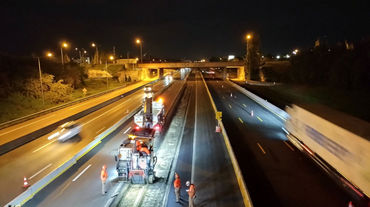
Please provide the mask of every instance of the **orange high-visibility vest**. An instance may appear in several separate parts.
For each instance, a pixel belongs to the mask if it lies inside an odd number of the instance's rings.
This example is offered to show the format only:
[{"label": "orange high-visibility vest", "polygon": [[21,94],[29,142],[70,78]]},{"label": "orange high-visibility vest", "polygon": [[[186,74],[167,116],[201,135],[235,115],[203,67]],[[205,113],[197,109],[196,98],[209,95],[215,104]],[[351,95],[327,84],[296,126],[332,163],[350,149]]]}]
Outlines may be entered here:
[{"label": "orange high-visibility vest", "polygon": [[191,198],[195,196],[195,185],[194,184],[190,184],[188,192],[188,194]]},{"label": "orange high-visibility vest", "polygon": [[180,188],[181,186],[181,181],[179,177],[177,177],[174,182],[174,188]]},{"label": "orange high-visibility vest", "polygon": [[150,152],[147,147],[142,147],[138,150],[141,152],[144,152],[148,155],[150,155]]},{"label": "orange high-visibility vest", "polygon": [[101,171],[101,179],[104,183],[107,179],[108,175],[106,170],[107,169]]}]

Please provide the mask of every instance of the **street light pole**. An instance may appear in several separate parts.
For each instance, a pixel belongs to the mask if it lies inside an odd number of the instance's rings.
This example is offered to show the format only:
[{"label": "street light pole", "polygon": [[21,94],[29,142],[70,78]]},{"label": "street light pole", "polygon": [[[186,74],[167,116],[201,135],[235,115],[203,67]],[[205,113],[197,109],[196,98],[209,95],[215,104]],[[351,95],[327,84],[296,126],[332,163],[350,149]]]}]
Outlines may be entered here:
[{"label": "street light pole", "polygon": [[43,89],[42,74],[40,62],[40,58],[38,56],[37,58],[38,62],[38,66],[40,79],[40,84],[41,88],[42,100],[44,106],[44,96]]},{"label": "street light pole", "polygon": [[107,68],[107,58],[106,60],[106,78],[107,90],[108,88],[108,73],[109,75]]},{"label": "street light pole", "polygon": [[64,65],[64,61],[63,52],[63,47],[60,47],[61,53],[61,59],[62,65]]},{"label": "street light pole", "polygon": [[143,63],[143,59],[142,50],[142,42],[140,43],[140,47],[141,59],[141,63]]}]

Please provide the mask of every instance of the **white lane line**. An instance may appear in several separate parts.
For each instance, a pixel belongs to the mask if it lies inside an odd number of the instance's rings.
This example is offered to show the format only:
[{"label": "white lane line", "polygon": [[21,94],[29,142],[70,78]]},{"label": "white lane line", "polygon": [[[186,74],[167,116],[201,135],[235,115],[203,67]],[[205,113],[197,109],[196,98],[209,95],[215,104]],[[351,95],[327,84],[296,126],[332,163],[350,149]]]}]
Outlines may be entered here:
[{"label": "white lane line", "polygon": [[243,105],[244,107],[248,107],[244,104]]},{"label": "white lane line", "polygon": [[124,135],[125,134],[132,128],[130,127],[128,128],[124,131]]},{"label": "white lane line", "polygon": [[86,125],[91,122],[97,119],[98,118],[99,118],[104,115],[113,110],[114,110],[124,104],[131,99],[131,98],[127,100],[111,109],[96,117],[83,124],[82,125],[82,126]]},{"label": "white lane line", "polygon": [[265,150],[263,149],[261,145],[257,142],[258,147],[259,147],[263,154],[266,154]]},{"label": "white lane line", "polygon": [[259,116],[255,116],[257,117],[258,120],[259,118],[259,121],[263,122],[263,121]]},{"label": "white lane line", "polygon": [[137,207],[139,204],[142,198],[145,188],[146,187],[142,187],[139,192],[137,197],[136,198],[134,203],[134,207]]},{"label": "white lane line", "polygon": [[69,108],[71,110],[84,105],[88,104],[90,102],[84,102],[86,103],[76,105],[76,106]]},{"label": "white lane line", "polygon": [[91,164],[89,164],[86,168],[75,177],[72,181],[73,182],[75,182],[87,169],[91,167]]},{"label": "white lane line", "polygon": [[195,78],[196,79],[195,82],[195,117],[194,126],[193,143],[192,156],[192,160],[191,183],[195,183],[194,182],[195,160],[196,160],[195,157],[196,140],[197,126],[197,106],[197,79]]},{"label": "white lane line", "polygon": [[243,121],[240,117],[238,118],[241,123],[243,124]]},{"label": "white lane line", "polygon": [[98,134],[99,133],[107,127],[104,127],[102,128],[98,131],[95,133]]},{"label": "white lane line", "polygon": [[21,126],[11,130],[1,133],[0,136],[10,133],[17,130],[25,127],[36,123],[49,118],[55,115],[55,114],[51,115],[50,115],[44,118],[40,119],[36,121],[32,121],[31,123],[24,125]]},{"label": "white lane line", "polygon": [[286,141],[283,141],[286,146],[293,151],[295,151],[293,147],[289,145]]},{"label": "white lane line", "polygon": [[228,105],[231,110],[232,106],[229,104],[230,105]]},{"label": "white lane line", "polygon": [[29,176],[29,180],[30,180],[39,174],[43,171],[50,167],[52,164],[51,162],[50,164],[49,164],[40,170],[30,177]]},{"label": "white lane line", "polygon": [[54,140],[40,147],[32,152],[33,153],[34,153],[42,149],[56,141],[58,140],[56,139],[54,139]]}]

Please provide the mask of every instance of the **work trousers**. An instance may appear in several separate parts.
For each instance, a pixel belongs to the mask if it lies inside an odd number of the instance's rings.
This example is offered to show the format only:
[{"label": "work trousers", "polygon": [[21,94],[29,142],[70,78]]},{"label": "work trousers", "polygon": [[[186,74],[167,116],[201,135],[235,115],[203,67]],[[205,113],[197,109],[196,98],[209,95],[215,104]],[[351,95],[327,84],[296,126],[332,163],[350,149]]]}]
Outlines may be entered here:
[{"label": "work trousers", "polygon": [[105,183],[106,185],[105,181],[102,181],[102,194],[103,196],[106,192],[105,187]]},{"label": "work trousers", "polygon": [[195,196],[193,197],[189,196],[189,207],[194,207],[194,200]]},{"label": "work trousers", "polygon": [[180,188],[175,188],[175,190],[176,202],[179,202],[180,196]]}]

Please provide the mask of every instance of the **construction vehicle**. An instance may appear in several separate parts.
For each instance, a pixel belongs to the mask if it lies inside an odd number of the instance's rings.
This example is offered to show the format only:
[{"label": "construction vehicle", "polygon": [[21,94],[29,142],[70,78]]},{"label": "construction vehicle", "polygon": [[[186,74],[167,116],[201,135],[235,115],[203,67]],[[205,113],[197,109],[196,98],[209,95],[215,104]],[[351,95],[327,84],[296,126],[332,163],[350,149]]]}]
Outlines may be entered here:
[{"label": "construction vehicle", "polygon": [[154,151],[154,139],[159,133],[164,122],[163,118],[164,114],[163,100],[153,101],[153,94],[151,86],[144,86],[144,93],[143,108],[138,113],[134,115],[134,121],[135,125],[128,135],[128,139],[120,146],[118,154],[116,158],[117,164],[116,168],[119,176],[123,177],[125,181],[129,181],[134,184],[138,184],[153,183],[155,178],[154,168],[157,161]]}]

